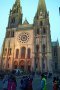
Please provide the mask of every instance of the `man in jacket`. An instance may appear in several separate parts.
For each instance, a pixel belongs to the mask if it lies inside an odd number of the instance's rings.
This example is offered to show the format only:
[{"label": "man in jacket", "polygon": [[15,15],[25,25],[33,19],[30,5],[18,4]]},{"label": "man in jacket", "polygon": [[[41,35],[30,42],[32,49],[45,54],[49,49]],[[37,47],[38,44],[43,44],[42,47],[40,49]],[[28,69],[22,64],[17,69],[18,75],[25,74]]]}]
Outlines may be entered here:
[{"label": "man in jacket", "polygon": [[46,78],[44,74],[42,74],[41,77],[41,90],[47,90]]}]

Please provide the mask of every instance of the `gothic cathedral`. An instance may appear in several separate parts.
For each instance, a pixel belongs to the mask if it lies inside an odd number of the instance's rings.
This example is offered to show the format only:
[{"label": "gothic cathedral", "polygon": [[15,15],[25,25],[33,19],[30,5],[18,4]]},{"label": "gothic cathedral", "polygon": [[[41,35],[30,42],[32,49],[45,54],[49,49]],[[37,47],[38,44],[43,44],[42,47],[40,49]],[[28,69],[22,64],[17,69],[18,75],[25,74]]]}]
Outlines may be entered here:
[{"label": "gothic cathedral", "polygon": [[42,72],[49,72],[47,71],[51,72],[52,70],[52,52],[51,39],[50,28],[49,17],[49,13],[47,12],[46,3],[45,5],[45,0],[39,0],[37,11],[34,18],[33,24],[29,24],[27,20],[25,18],[25,20],[22,24],[22,16],[23,16],[22,12],[22,8],[20,4],[20,0],[16,0],[15,3],[10,11],[8,23],[8,25],[6,29],[6,33],[5,38],[3,43],[2,54],[2,69],[5,70],[10,70],[18,68],[21,68],[22,70],[29,71],[34,71],[36,70]]}]

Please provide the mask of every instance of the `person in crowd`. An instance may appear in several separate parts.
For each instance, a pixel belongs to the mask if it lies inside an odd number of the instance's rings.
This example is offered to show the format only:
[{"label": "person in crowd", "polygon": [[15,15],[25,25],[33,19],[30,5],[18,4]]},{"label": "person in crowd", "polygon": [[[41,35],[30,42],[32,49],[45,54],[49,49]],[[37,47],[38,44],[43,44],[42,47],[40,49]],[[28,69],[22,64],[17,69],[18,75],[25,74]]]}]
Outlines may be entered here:
[{"label": "person in crowd", "polygon": [[3,84],[3,90],[8,90],[8,77],[9,79],[8,75],[5,75],[5,76],[2,82]]},{"label": "person in crowd", "polygon": [[29,77],[27,88],[27,90],[33,90],[32,85],[32,78]]},{"label": "person in crowd", "polygon": [[56,78],[57,82],[57,86],[58,90],[59,90],[59,77],[57,76]]},{"label": "person in crowd", "polygon": [[12,90],[11,89],[12,80],[11,77],[9,77],[8,82],[8,90]]},{"label": "person in crowd", "polygon": [[20,84],[20,89],[23,90],[24,90],[25,87],[23,79],[21,79]]},{"label": "person in crowd", "polygon": [[46,78],[44,74],[42,74],[41,77],[41,85],[40,86],[41,90],[47,90]]},{"label": "person in crowd", "polygon": [[25,84],[24,90],[27,90],[28,85],[28,81],[29,79],[27,75],[24,79],[24,86]]},{"label": "person in crowd", "polygon": [[16,79],[13,75],[12,79],[11,88],[11,90],[16,90],[17,82],[16,84]]},{"label": "person in crowd", "polygon": [[55,76],[53,79],[53,90],[58,90],[58,85],[57,78]]}]

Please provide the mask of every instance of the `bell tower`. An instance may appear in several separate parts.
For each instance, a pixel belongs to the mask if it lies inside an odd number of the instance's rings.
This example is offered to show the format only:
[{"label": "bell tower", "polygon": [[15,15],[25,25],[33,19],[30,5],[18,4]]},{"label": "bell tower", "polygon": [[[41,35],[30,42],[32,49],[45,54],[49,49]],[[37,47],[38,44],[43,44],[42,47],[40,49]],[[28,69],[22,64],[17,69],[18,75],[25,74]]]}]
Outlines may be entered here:
[{"label": "bell tower", "polygon": [[37,71],[45,72],[52,71],[51,65],[52,57],[51,42],[50,26],[49,19],[49,13],[47,11],[46,7],[45,0],[39,0],[37,11],[34,18],[34,29],[35,41],[34,39],[35,45],[35,50],[34,48],[35,52],[35,69],[39,70]]},{"label": "bell tower", "polygon": [[16,0],[15,3],[10,11],[9,19],[8,24],[8,28],[14,28],[18,26],[20,24],[22,24],[22,8],[20,4],[20,0]]}]

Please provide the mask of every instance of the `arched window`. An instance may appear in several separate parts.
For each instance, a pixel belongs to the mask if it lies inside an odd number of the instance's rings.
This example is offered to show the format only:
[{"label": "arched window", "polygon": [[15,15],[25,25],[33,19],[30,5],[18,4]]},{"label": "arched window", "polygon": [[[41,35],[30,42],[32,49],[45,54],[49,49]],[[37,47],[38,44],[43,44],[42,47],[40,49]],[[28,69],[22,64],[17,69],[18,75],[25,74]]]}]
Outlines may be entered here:
[{"label": "arched window", "polygon": [[18,68],[18,62],[16,61],[14,61],[13,65],[15,70],[16,69]]},{"label": "arched window", "polygon": [[47,29],[43,28],[43,32],[41,33],[46,34],[46,30]]},{"label": "arched window", "polygon": [[37,29],[37,34],[39,34],[39,29]]},{"label": "arched window", "polygon": [[44,54],[45,50],[45,44],[43,44],[42,47],[42,51]]},{"label": "arched window", "polygon": [[57,56],[57,47],[55,46],[53,50],[53,55],[56,56]]},{"label": "arched window", "polygon": [[14,31],[11,31],[11,37],[14,37]]},{"label": "arched window", "polygon": [[11,55],[12,53],[12,48],[9,48],[8,50],[8,54]]},{"label": "arched window", "polygon": [[27,53],[27,58],[30,58],[31,51],[30,48],[28,48]]},{"label": "arched window", "polygon": [[44,25],[43,24],[42,20],[41,22],[40,20],[40,26]]},{"label": "arched window", "polygon": [[6,36],[6,38],[9,38],[10,36],[10,31],[7,31]]},{"label": "arched window", "polygon": [[12,24],[15,23],[15,18],[13,17],[12,16],[11,21]]},{"label": "arched window", "polygon": [[11,59],[10,56],[7,60],[7,68],[10,68]]},{"label": "arched window", "polygon": [[23,47],[21,49],[21,58],[24,59],[25,57],[26,49],[27,48]]},{"label": "arched window", "polygon": [[19,49],[16,49],[16,57],[18,60],[19,53]]},{"label": "arched window", "polygon": [[38,53],[39,49],[39,45],[36,45],[36,50]]}]

